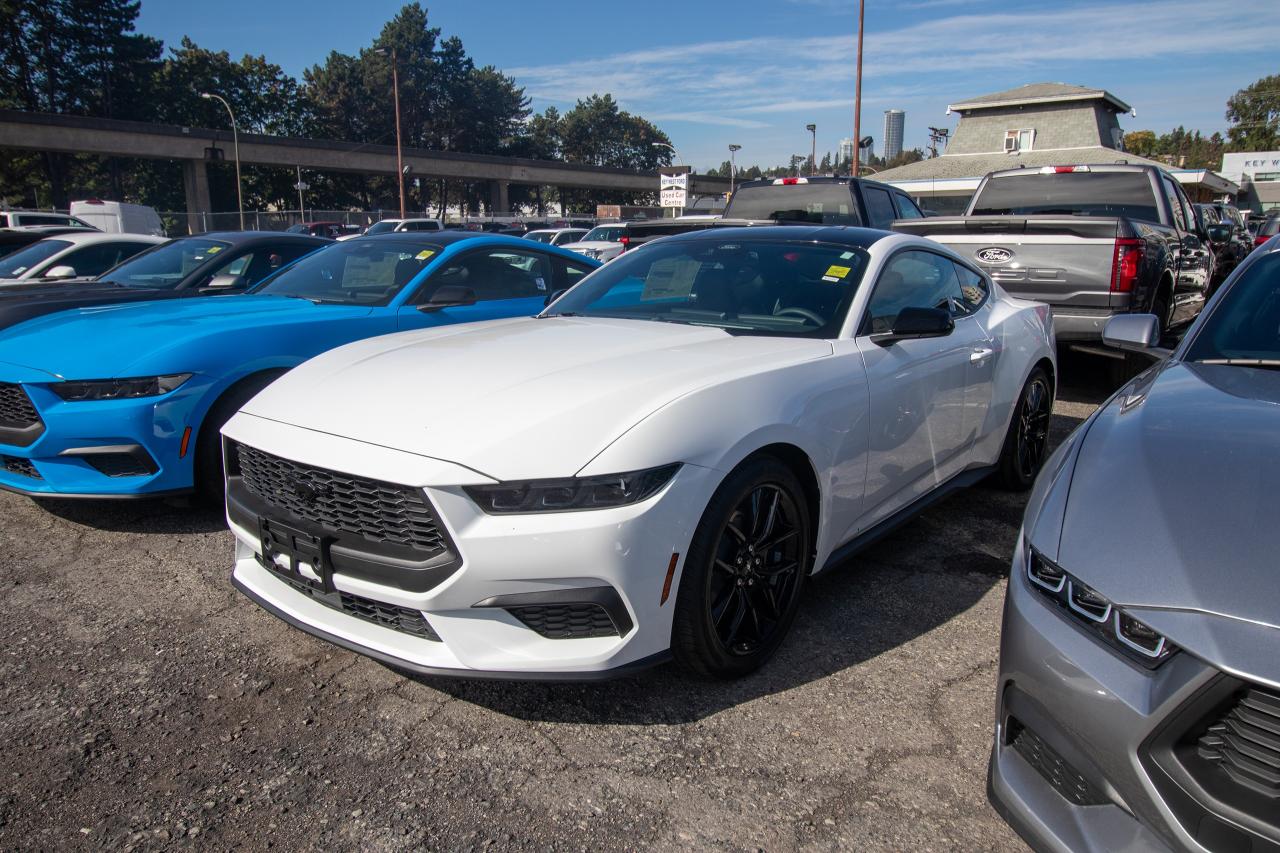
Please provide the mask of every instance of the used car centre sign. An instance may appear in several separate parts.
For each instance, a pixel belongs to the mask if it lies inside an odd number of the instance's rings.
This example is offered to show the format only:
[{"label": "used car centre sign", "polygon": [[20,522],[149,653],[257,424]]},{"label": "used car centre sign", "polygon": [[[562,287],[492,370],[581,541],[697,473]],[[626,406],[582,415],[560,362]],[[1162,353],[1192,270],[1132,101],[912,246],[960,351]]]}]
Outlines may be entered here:
[{"label": "used car centre sign", "polygon": [[679,174],[660,174],[660,203],[661,207],[684,208],[687,202],[688,184],[689,175],[686,171]]}]

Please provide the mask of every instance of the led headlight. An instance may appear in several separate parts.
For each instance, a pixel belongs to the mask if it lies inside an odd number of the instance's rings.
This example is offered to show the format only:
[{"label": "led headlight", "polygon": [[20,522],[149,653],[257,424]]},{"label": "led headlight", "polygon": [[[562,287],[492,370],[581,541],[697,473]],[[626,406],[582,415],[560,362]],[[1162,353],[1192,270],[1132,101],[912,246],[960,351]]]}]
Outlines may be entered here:
[{"label": "led headlight", "polygon": [[673,477],[680,465],[676,463],[646,470],[592,477],[539,480],[464,487],[467,494],[488,514],[513,514],[574,511],[609,508],[640,502],[655,494]]},{"label": "led headlight", "polygon": [[1166,638],[1045,558],[1024,541],[1027,577],[1037,591],[1061,607],[1061,612],[1118,651],[1148,668],[1154,668],[1177,651],[1177,647]]},{"label": "led headlight", "polygon": [[50,384],[49,388],[65,401],[119,400],[157,396],[171,392],[179,387],[190,378],[192,374],[186,373],[160,376],[102,380],[72,381]]}]

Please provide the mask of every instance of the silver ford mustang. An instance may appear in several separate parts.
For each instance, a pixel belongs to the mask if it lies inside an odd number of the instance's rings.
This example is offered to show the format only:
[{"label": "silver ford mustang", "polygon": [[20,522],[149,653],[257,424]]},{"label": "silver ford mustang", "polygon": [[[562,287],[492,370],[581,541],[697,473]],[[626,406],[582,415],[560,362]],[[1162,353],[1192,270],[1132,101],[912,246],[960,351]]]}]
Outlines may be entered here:
[{"label": "silver ford mustang", "polygon": [[[1068,438],[1046,464],[1031,495],[1006,598],[989,794],[994,806],[1034,848],[1048,850],[1141,850],[1280,851],[1280,243],[1278,237],[1254,252],[1234,273],[1170,357],[1124,386]],[[1156,320],[1132,315],[1111,320],[1104,339],[1127,350],[1150,347]]]}]

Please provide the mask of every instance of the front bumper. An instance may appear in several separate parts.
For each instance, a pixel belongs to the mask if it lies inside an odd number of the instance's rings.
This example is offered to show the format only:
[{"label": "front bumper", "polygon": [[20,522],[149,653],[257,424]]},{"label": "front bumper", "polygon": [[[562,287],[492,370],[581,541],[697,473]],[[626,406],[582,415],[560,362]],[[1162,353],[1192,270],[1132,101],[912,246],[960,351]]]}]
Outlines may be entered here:
[{"label": "front bumper", "polygon": [[[720,474],[685,464],[661,492],[640,504],[604,510],[512,516],[486,516],[465,494],[460,486],[485,481],[475,473],[449,463],[240,415],[223,431],[229,439],[304,464],[422,489],[451,546],[452,559],[417,576],[411,571],[380,577],[376,568],[358,567],[345,552],[330,561],[326,582],[300,585],[272,545],[264,558],[262,524],[231,502],[228,519],[236,540],[233,584],[263,608],[313,635],[408,671],[471,677],[572,680],[611,677],[662,661],[668,654],[675,596],[661,597],[673,555],[677,555],[671,589],[678,588],[681,559]],[[561,636],[538,630],[538,603],[602,601],[617,631]],[[357,608],[393,608],[408,620],[424,619],[428,628],[415,634],[385,620],[381,624],[358,615]],[[267,508],[267,530],[273,520],[293,524],[298,517]],[[316,573],[298,561],[303,580]],[[344,610],[334,605],[339,599],[351,605]]]},{"label": "front bumper", "polygon": [[[1258,852],[1280,850],[1278,845],[1211,811],[1187,803],[1183,795],[1174,795],[1164,772],[1152,756],[1152,746],[1185,711],[1221,689],[1224,677],[1217,669],[1183,651],[1152,671],[1133,665],[1074,623],[1032,588],[1026,578],[1020,541],[1009,583],[1002,630],[995,738],[989,767],[988,792],[993,806],[1036,850],[1237,850]],[[1031,735],[1033,748],[1018,739]]]},{"label": "front bumper", "polygon": [[[42,383],[21,384],[44,425],[37,438],[24,446],[0,443],[0,488],[34,497],[94,498],[136,498],[180,494],[193,489],[196,428],[191,419],[208,385],[202,376],[194,376],[176,391],[158,397],[86,402],[65,402]],[[193,429],[183,454],[183,434],[189,426]]]}]

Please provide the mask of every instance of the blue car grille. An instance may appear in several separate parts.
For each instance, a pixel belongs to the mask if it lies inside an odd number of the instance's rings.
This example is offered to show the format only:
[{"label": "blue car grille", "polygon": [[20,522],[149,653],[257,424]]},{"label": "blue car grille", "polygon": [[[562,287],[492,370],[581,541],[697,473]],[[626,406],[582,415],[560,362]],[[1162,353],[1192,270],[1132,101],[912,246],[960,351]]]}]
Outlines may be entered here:
[{"label": "blue car grille", "polygon": [[25,428],[40,422],[40,417],[26,392],[20,385],[8,383],[0,383],[0,426],[15,428]]},{"label": "blue car grille", "polygon": [[424,494],[420,489],[361,477],[291,461],[242,444],[234,444],[235,463],[247,490],[269,505],[284,510],[295,517],[334,531],[358,535],[370,541],[414,549],[426,558],[445,552],[447,545]]}]

